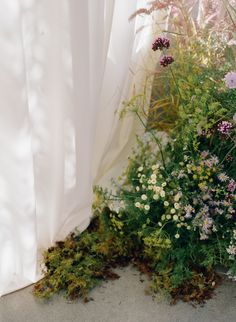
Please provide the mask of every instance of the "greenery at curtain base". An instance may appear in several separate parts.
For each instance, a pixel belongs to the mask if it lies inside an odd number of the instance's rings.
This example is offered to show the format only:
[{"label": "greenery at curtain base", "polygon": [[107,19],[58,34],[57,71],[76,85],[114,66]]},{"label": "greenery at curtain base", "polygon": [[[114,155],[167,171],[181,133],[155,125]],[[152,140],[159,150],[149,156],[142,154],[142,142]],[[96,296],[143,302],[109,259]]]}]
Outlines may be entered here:
[{"label": "greenery at curtain base", "polygon": [[[156,70],[149,116],[145,114],[145,94],[134,97],[125,105],[123,113],[135,113],[146,129],[145,134],[137,139],[138,145],[131,157],[127,168],[119,180],[114,181],[113,192],[95,187],[94,219],[89,228],[81,234],[73,234],[44,253],[45,277],[35,285],[34,294],[39,297],[48,298],[57,293],[62,292],[70,299],[81,297],[87,299],[89,291],[103,280],[118,277],[113,271],[114,267],[132,263],[151,278],[151,291],[169,293],[174,303],[179,299],[201,303],[210,298],[221,279],[215,271],[216,266],[223,266],[228,272],[228,276],[236,281],[236,73],[234,69],[236,65],[235,17],[236,10],[225,0],[227,15],[218,30],[212,12],[214,5],[203,20],[209,22],[203,28],[187,16],[190,10],[185,2],[178,0],[173,15],[169,18],[176,31],[170,40],[165,37],[158,37],[151,48],[155,51],[161,51],[160,68]],[[149,14],[158,7],[151,7],[152,11],[141,11]],[[174,5],[171,0],[171,11]]]},{"label": "greenery at curtain base", "polygon": [[[210,269],[204,271],[197,266],[193,267],[192,272],[187,274],[187,282],[176,284],[176,287],[171,286],[169,274],[170,270],[166,268],[157,274],[153,269],[153,264],[148,256],[144,255],[144,247],[137,236],[133,236],[121,237],[120,233],[115,232],[110,221],[111,216],[117,215],[109,210],[109,208],[105,208],[99,215],[95,216],[88,229],[80,235],[71,234],[64,242],[58,242],[55,246],[50,248],[44,255],[45,274],[44,278],[35,284],[33,293],[36,297],[46,300],[59,293],[69,300],[75,300],[81,298],[85,302],[90,301],[89,292],[96,286],[107,280],[113,280],[120,277],[113,271],[117,267],[123,267],[131,264],[137,268],[141,273],[147,275],[152,280],[149,291],[145,290],[147,294],[162,294],[166,297],[169,293],[170,299],[170,303],[174,304],[179,300],[201,304],[206,300],[212,298],[215,289],[221,281],[222,277]],[[176,278],[182,280],[182,274],[179,278],[177,273]]]}]

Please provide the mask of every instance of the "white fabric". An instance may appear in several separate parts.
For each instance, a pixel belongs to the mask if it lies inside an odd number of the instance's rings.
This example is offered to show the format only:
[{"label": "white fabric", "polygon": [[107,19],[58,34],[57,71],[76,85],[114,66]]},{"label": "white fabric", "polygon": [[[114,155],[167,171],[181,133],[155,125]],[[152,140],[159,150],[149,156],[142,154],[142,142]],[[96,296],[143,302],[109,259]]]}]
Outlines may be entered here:
[{"label": "white fabric", "polygon": [[93,183],[108,182],[115,164],[126,158],[135,124],[133,116],[120,123],[114,111],[131,95],[136,78],[138,88],[143,80],[144,70],[136,68],[144,58],[147,27],[135,37],[135,22],[129,23],[127,18],[139,7],[147,1],[135,0],[0,0],[1,9],[0,18],[0,62],[1,66],[0,81],[0,141],[1,145],[0,168],[0,296],[35,282],[40,277],[39,260],[43,249],[47,248],[57,240],[64,238],[77,225],[81,231],[87,227],[91,216],[92,188]]}]

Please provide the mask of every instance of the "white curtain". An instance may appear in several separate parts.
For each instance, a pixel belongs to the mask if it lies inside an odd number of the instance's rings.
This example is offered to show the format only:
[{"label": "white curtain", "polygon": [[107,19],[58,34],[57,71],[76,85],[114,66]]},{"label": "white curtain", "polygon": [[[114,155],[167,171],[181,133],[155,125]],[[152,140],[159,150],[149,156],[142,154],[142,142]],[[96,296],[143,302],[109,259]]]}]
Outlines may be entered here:
[{"label": "white curtain", "polygon": [[93,184],[106,182],[115,173],[114,168],[125,160],[130,149],[130,143],[136,126],[133,116],[121,122],[115,112],[122,102],[130,97],[135,83],[138,90],[144,79],[145,69],[149,68],[145,60],[150,34],[147,27],[136,35],[135,31],[144,20],[128,22],[129,16],[139,7],[145,5],[146,1],[139,0],[0,0],[0,62],[1,66],[0,81],[0,141],[1,147],[0,170],[0,296],[35,282],[40,276],[39,262],[42,251],[57,240],[62,239],[77,226],[81,231],[86,228],[91,217],[92,189]]}]

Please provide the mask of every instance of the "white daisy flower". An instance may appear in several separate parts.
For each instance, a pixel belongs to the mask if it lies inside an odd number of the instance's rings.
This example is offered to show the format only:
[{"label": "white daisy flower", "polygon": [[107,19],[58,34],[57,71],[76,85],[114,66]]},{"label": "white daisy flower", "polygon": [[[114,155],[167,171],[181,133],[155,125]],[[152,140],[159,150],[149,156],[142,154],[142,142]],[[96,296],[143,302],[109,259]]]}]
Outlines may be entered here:
[{"label": "white daisy flower", "polygon": [[160,195],[163,199],[165,196],[165,191],[162,190],[160,193]]},{"label": "white daisy flower", "polygon": [[179,203],[175,203],[174,206],[175,209],[179,209],[180,208],[180,204]]},{"label": "white daisy flower", "polygon": [[140,208],[141,207],[141,203],[140,202],[136,202],[135,205],[136,208]]}]

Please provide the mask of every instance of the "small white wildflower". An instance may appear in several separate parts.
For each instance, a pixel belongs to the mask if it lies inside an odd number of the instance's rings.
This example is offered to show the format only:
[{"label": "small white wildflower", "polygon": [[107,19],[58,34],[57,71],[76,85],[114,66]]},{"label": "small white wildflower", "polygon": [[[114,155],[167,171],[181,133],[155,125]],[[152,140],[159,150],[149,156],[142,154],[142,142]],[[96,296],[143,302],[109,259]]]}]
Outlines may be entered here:
[{"label": "small white wildflower", "polygon": [[175,234],[175,238],[178,239],[180,238],[180,236],[177,232],[177,234]]},{"label": "small white wildflower", "polygon": [[231,245],[226,249],[228,253],[228,254],[232,255],[236,255],[236,246]]},{"label": "small white wildflower", "polygon": [[218,175],[218,179],[222,182],[224,182],[228,180],[230,178],[224,173],[220,173],[222,174]]},{"label": "small white wildflower", "polygon": [[178,215],[174,215],[173,218],[174,221],[177,221],[179,219]]},{"label": "small white wildflower", "polygon": [[191,230],[191,226],[188,225],[187,228],[187,230]]},{"label": "small white wildflower", "polygon": [[235,213],[235,211],[231,205],[228,209],[228,212],[231,214]]},{"label": "small white wildflower", "polygon": [[140,187],[138,186],[136,186],[136,191],[140,191]]},{"label": "small white wildflower", "polygon": [[185,162],[188,161],[189,157],[186,155],[184,155],[184,160]]},{"label": "small white wildflower", "polygon": [[150,210],[150,206],[149,205],[145,205],[144,208],[146,211]]},{"label": "small white wildflower", "polygon": [[138,168],[138,172],[142,172],[143,171],[143,167],[141,166]]},{"label": "small white wildflower", "polygon": [[[185,173],[184,170],[180,170],[178,175],[177,178],[180,179],[184,178],[185,177]],[[188,173],[189,173],[189,172],[188,171]]]},{"label": "small white wildflower", "polygon": [[141,199],[145,201],[146,200],[148,199],[146,195],[144,193],[141,197]]},{"label": "small white wildflower", "polygon": [[174,197],[174,201],[178,202],[182,195],[182,192],[178,192]]},{"label": "small white wildflower", "polygon": [[163,216],[162,214],[161,219],[163,222],[166,218],[166,216],[164,215]]},{"label": "small white wildflower", "polygon": [[213,232],[217,232],[218,230],[216,226],[214,224],[212,230]]},{"label": "small white wildflower", "polygon": [[159,221],[158,224],[161,228],[162,224],[161,221],[160,223]]},{"label": "small white wildflower", "polygon": [[159,199],[159,195],[158,194],[154,194],[153,197],[154,200],[158,200]]},{"label": "small white wildflower", "polygon": [[180,208],[180,204],[179,203],[175,203],[174,206],[175,209],[179,209]]},{"label": "small white wildflower", "polygon": [[162,187],[164,187],[168,184],[165,182],[164,182],[162,183]]},{"label": "small white wildflower", "polygon": [[159,164],[155,164],[157,165],[153,165],[151,168],[153,171],[158,169],[160,166]]},{"label": "small white wildflower", "polygon": [[152,179],[151,182],[151,184],[155,185],[157,183],[156,179]]},{"label": "small white wildflower", "polygon": [[136,208],[140,208],[141,207],[141,203],[140,202],[136,202],[135,205]]},{"label": "small white wildflower", "polygon": [[176,212],[177,211],[173,208],[170,210],[171,214],[175,214]]},{"label": "small white wildflower", "polygon": [[164,206],[167,207],[169,206],[169,202],[168,201],[164,201]]},{"label": "small white wildflower", "polygon": [[167,216],[166,214],[166,219],[170,220],[171,219],[171,215],[169,213]]},{"label": "small white wildflower", "polygon": [[181,228],[182,225],[179,223],[177,225],[178,228]]},{"label": "small white wildflower", "polygon": [[154,172],[151,176],[151,179],[156,179],[157,177],[157,176]]},{"label": "small white wildflower", "polygon": [[233,238],[236,239],[236,230],[234,230],[233,233]]},{"label": "small white wildflower", "polygon": [[160,193],[160,195],[163,199],[165,196],[165,191],[162,190]]}]

